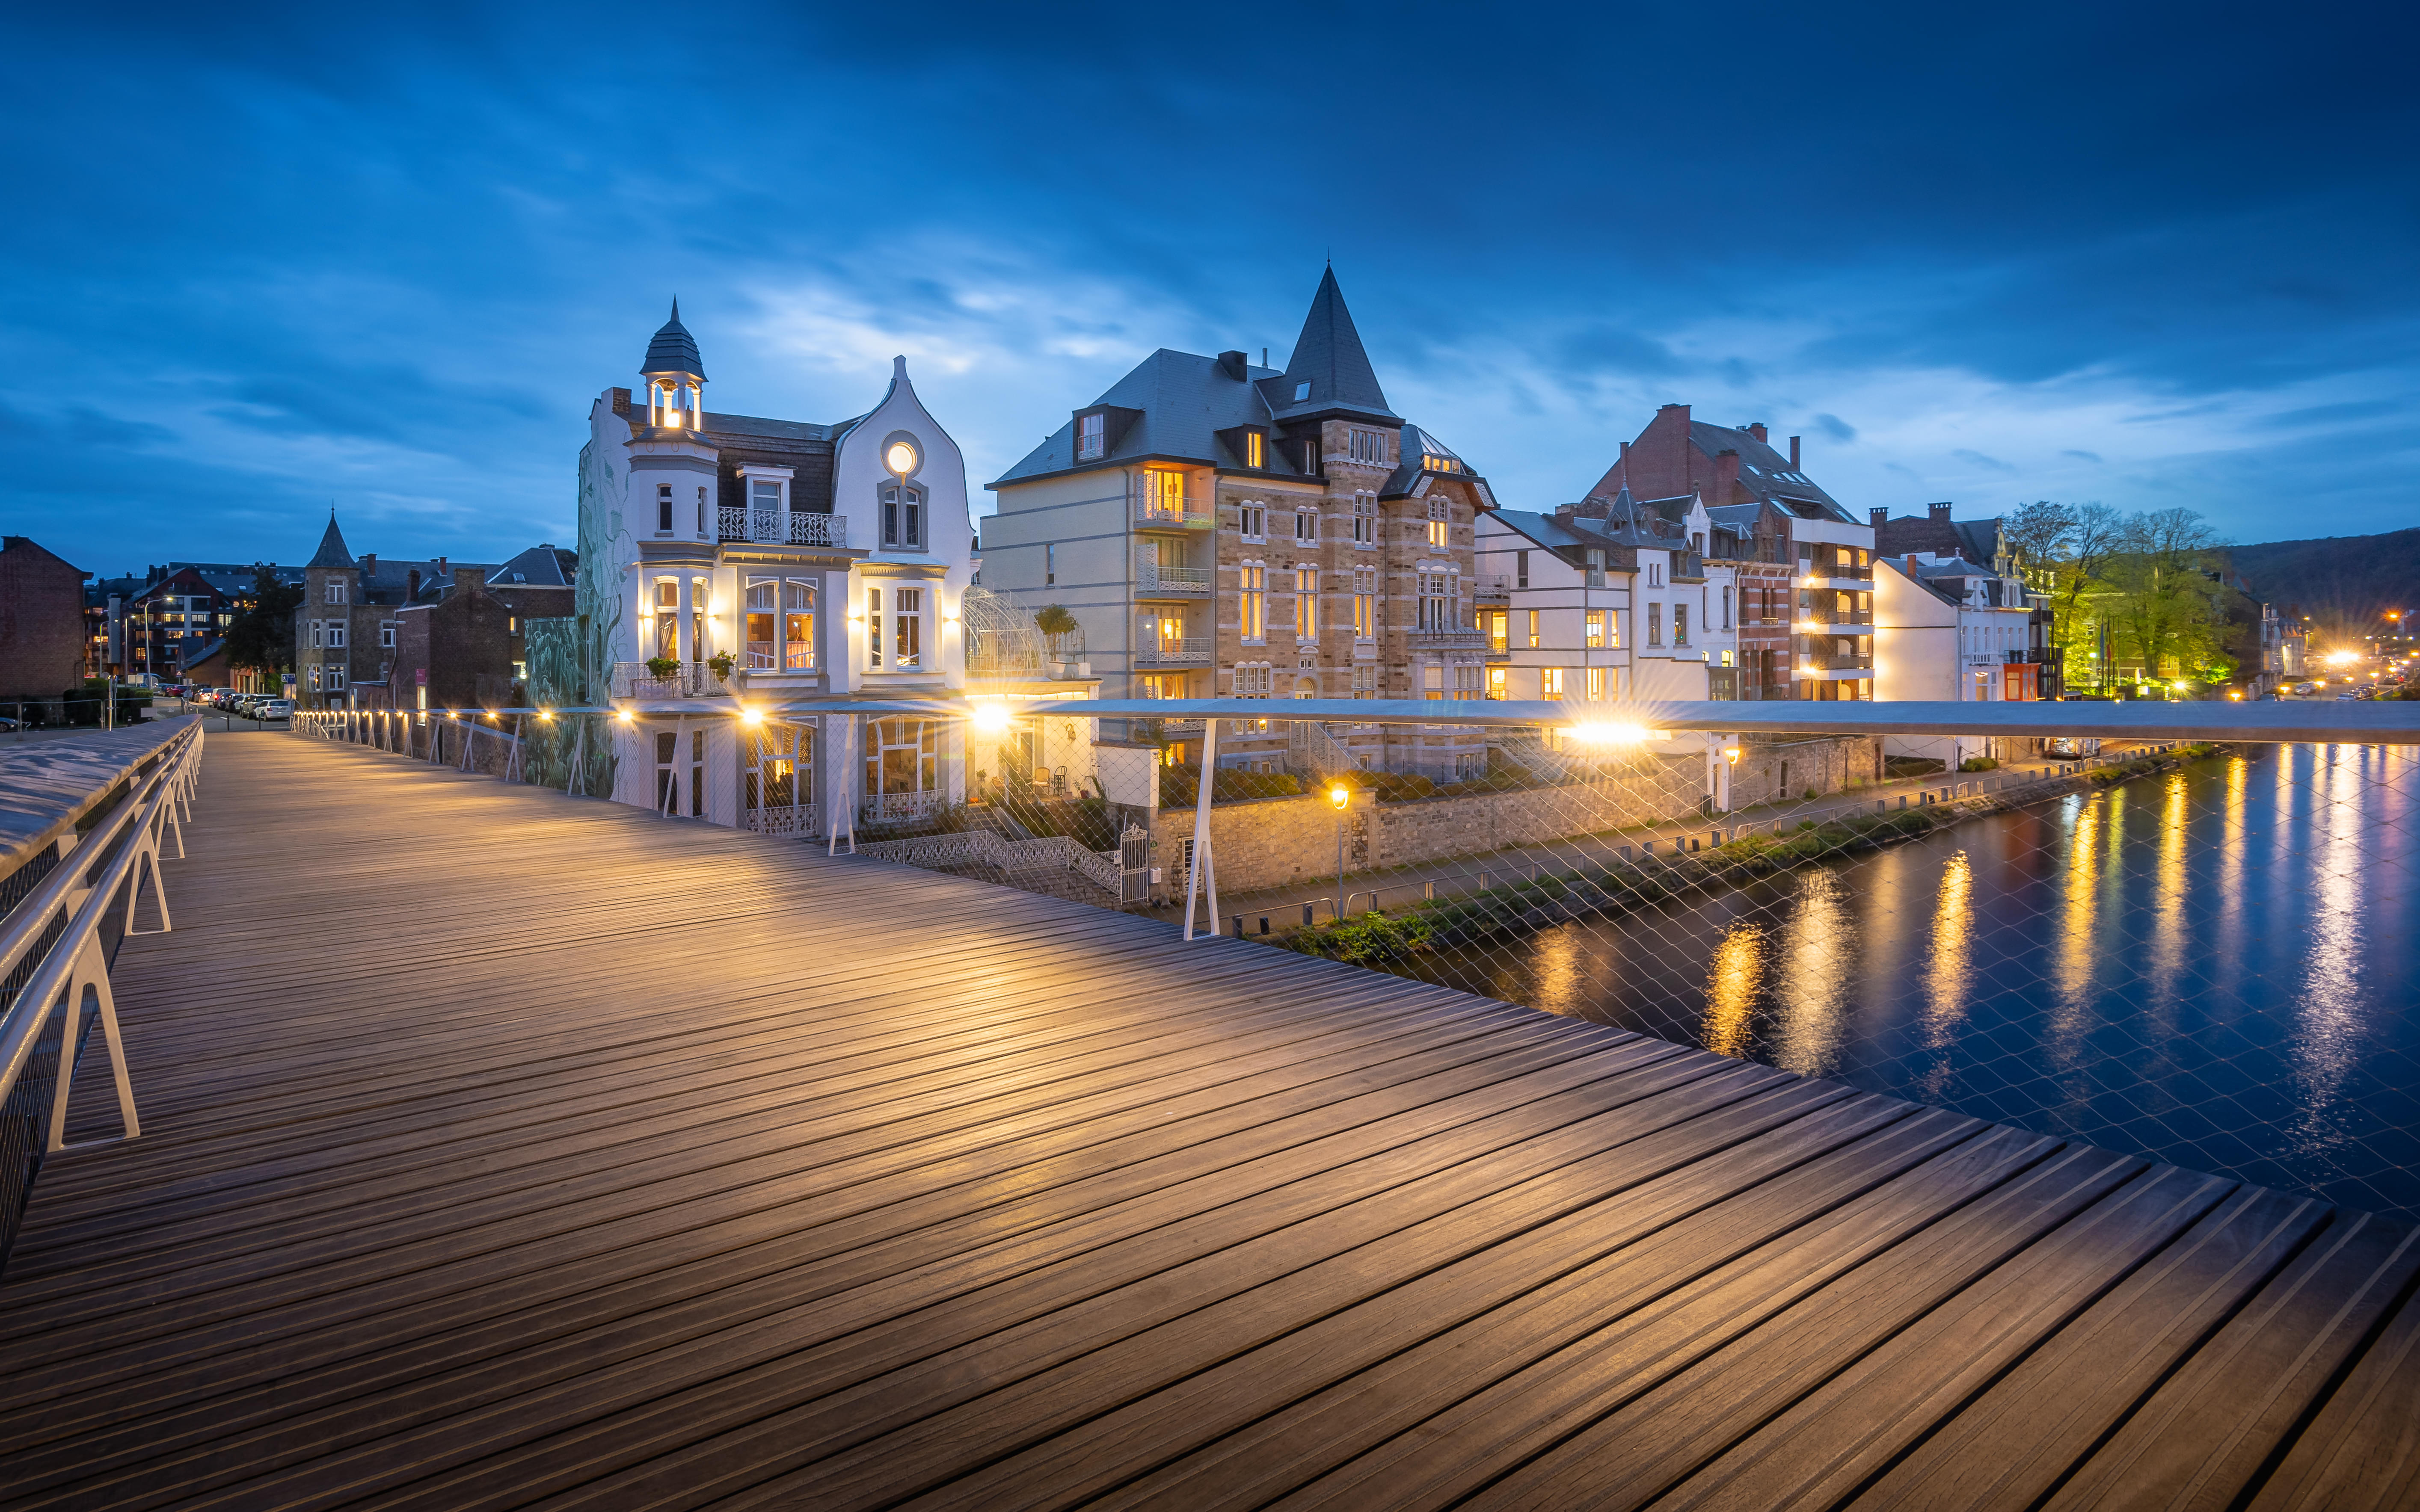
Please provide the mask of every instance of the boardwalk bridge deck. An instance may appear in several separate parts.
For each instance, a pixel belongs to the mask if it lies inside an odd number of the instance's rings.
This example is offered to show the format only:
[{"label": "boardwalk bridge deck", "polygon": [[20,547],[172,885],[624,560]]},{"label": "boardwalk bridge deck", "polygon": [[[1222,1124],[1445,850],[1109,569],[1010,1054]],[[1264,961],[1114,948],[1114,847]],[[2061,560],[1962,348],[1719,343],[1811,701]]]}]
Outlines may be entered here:
[{"label": "boardwalk bridge deck", "polygon": [[46,1168],[0,1291],[0,1505],[36,1507],[1300,1506],[2410,1505],[2420,1458],[2420,1253],[2407,1230],[2362,1215],[1548,1015],[1227,939],[1183,945],[1166,924],[296,739],[213,738],[187,858],[169,870],[177,932],[130,940],[116,970],[145,1136]]}]

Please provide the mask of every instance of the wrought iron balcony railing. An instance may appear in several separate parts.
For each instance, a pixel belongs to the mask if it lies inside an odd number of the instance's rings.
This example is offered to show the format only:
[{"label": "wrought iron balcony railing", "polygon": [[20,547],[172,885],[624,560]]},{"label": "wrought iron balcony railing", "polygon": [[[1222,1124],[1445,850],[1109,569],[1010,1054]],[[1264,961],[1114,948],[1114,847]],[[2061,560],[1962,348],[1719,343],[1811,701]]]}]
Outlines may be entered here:
[{"label": "wrought iron balcony railing", "polygon": [[846,546],[846,517],[799,511],[764,510],[741,506],[720,506],[717,511],[718,537],[722,542],[839,548]]}]

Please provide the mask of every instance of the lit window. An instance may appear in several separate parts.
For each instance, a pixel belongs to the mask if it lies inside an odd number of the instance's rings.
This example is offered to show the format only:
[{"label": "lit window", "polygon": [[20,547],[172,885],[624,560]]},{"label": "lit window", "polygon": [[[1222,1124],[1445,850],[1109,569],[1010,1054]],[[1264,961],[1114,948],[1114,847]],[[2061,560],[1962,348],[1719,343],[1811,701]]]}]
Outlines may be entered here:
[{"label": "lit window", "polygon": [[1245,464],[1249,469],[1259,470],[1265,468],[1264,451],[1265,440],[1260,432],[1247,432],[1245,438]]},{"label": "lit window", "polygon": [[786,579],[783,586],[783,665],[789,670],[813,670],[815,665],[814,647],[815,584],[807,579]]},{"label": "lit window", "polygon": [[1585,670],[1585,699],[1593,702],[1602,702],[1606,697],[1606,669],[1592,667]]},{"label": "lit window", "polygon": [[1259,641],[1264,638],[1264,568],[1258,564],[1245,564],[1239,570],[1239,617],[1240,635],[1245,640]]},{"label": "lit window", "polygon": [[1487,687],[1487,697],[1492,700],[1509,700],[1509,670],[1501,667],[1488,668]]},{"label": "lit window", "polygon": [[1428,506],[1427,542],[1432,548],[1443,548],[1450,545],[1450,523],[1448,507],[1443,500],[1431,500]]},{"label": "lit window", "polygon": [[1527,646],[1533,649],[1541,646],[1541,611],[1534,609],[1527,611]]},{"label": "lit window", "polygon": [[1077,423],[1076,456],[1078,460],[1098,459],[1106,455],[1106,414],[1093,413],[1079,416]]},{"label": "lit window", "polygon": [[880,491],[883,540],[886,547],[921,550],[923,546],[923,491],[916,486],[886,485]]},{"label": "lit window", "polygon": [[1375,640],[1377,628],[1377,587],[1378,570],[1374,568],[1355,569],[1354,625],[1356,640]]},{"label": "lit window", "polygon": [[1558,668],[1543,668],[1540,671],[1541,696],[1543,700],[1554,701],[1563,699],[1565,690],[1565,671]]},{"label": "lit window", "polygon": [[1317,626],[1317,613],[1318,574],[1315,568],[1298,566],[1295,570],[1295,632],[1298,640],[1308,640],[1315,637]]},{"label": "lit window", "polygon": [[868,658],[869,667],[877,671],[883,667],[882,636],[882,591],[877,587],[869,587],[866,610]]},{"label": "lit window", "polygon": [[1591,648],[1603,648],[1606,644],[1606,611],[1598,609],[1586,611],[1585,622],[1585,646]]}]

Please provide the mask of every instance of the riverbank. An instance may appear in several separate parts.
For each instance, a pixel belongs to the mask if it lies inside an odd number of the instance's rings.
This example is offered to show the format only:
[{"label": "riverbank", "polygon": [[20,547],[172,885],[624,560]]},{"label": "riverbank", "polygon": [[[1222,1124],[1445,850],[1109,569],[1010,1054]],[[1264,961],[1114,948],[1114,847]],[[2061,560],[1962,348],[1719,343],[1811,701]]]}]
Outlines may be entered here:
[{"label": "riverbank", "polygon": [[1969,818],[2023,808],[2075,793],[2095,791],[2220,755],[2226,747],[2202,744],[2009,788],[1879,812],[1806,821],[1791,831],[1747,835],[1707,849],[1586,865],[1389,912],[1373,911],[1266,937],[1268,943],[1352,964],[1377,964],[1412,955],[1526,935],[1577,919],[1607,917],[1911,840]]}]

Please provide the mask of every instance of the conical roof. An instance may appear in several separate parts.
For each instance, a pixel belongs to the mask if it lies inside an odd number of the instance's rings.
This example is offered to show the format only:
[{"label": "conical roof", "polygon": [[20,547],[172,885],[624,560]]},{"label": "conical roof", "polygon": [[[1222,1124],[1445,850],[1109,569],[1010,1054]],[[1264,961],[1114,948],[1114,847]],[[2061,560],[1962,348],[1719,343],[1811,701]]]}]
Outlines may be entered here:
[{"label": "conical roof", "polygon": [[671,318],[653,334],[640,373],[644,377],[661,375],[683,375],[704,380],[702,361],[695,339],[680,321],[676,299],[673,301]]},{"label": "conical roof", "polygon": [[344,542],[333,510],[319,547],[305,566],[314,568],[350,568],[356,563]]},{"label": "conical roof", "polygon": [[1277,419],[1287,420],[1341,409],[1388,419],[1399,419],[1388,407],[1331,268],[1326,270],[1283,375],[1263,382]]}]

